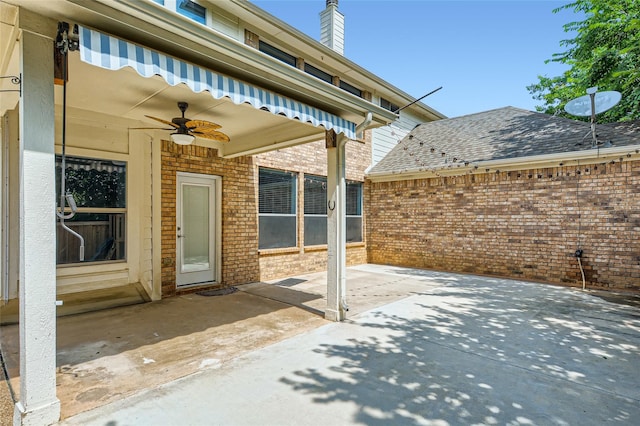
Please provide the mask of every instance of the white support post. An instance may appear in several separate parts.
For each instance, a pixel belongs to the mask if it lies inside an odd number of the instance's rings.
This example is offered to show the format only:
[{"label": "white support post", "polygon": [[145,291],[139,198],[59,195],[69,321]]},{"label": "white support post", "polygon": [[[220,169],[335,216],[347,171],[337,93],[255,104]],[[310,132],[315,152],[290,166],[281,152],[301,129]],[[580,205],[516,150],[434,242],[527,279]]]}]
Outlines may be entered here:
[{"label": "white support post", "polygon": [[327,228],[328,256],[327,279],[327,306],[325,312],[325,318],[332,321],[343,321],[346,317],[346,189],[345,140],[339,137],[332,131],[327,131],[326,139],[327,145],[327,161],[328,165],[327,176]]},{"label": "white support post", "polygon": [[56,233],[55,223],[54,132],[53,39],[24,29],[21,38],[22,97],[20,103],[20,162],[20,257],[19,312],[20,354],[20,395],[14,411],[14,425],[44,425],[56,423],[60,416],[60,403],[56,395]]}]

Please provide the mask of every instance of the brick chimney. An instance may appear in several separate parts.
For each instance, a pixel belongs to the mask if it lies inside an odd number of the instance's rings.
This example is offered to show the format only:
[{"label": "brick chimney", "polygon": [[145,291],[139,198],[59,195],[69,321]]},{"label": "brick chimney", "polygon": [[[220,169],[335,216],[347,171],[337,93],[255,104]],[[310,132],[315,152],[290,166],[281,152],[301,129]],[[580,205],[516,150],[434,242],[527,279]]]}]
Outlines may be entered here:
[{"label": "brick chimney", "polygon": [[338,0],[326,0],[326,9],[320,13],[321,26],[320,39],[321,43],[342,55],[344,55],[344,26],[344,15],[338,11]]}]

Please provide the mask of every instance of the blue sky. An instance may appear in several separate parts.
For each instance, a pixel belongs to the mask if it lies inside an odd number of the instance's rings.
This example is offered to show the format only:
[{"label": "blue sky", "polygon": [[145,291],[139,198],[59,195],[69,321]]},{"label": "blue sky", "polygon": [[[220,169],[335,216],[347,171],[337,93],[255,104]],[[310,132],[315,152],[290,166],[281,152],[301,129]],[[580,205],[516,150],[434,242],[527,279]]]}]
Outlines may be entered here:
[{"label": "blue sky", "polygon": [[[563,72],[567,66],[544,62],[554,54],[566,51],[559,41],[572,37],[563,30],[563,24],[581,19],[570,10],[552,14],[553,9],[570,2],[545,0],[507,0],[497,1],[475,0],[339,0],[339,9],[345,16],[345,56],[356,63],[416,98],[442,86],[440,90],[422,101],[451,118],[510,105],[532,111],[539,102],[533,100],[525,87],[538,81],[537,75],[556,76]],[[253,0],[254,4],[318,41],[320,31],[319,14],[325,7],[325,0]]]}]

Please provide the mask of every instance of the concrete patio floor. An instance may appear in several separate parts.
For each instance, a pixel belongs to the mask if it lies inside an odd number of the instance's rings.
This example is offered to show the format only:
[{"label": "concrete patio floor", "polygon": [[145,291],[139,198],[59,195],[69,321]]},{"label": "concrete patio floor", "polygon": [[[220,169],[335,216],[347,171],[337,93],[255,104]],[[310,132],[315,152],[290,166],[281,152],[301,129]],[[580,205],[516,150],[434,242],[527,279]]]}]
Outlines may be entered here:
[{"label": "concrete patio floor", "polygon": [[[326,305],[326,273],[317,273],[294,278],[238,286],[239,291],[222,296],[206,296],[191,294],[162,300],[158,302],[133,305],[57,318],[57,391],[63,419],[205,369],[214,368],[243,354],[327,324],[322,314]],[[348,290],[353,302],[352,315],[403,297],[420,288],[409,277],[391,282],[384,277],[372,277],[367,273],[354,270],[348,273],[354,285]],[[8,325],[1,328],[3,355],[12,389],[19,396],[19,338],[17,325]],[[10,414],[3,410],[0,421],[11,422]],[[4,391],[0,387],[0,401],[7,401],[6,385]]]},{"label": "concrete patio floor", "polygon": [[[66,425],[208,424],[241,425],[260,424],[582,424],[636,424],[640,414],[640,307],[605,301],[599,293],[526,282],[374,265],[348,268],[349,318],[345,323],[329,323],[320,316],[325,305],[326,273],[312,274],[274,282],[242,285],[237,293],[214,297],[188,295],[153,303],[58,318],[58,392]],[[11,378],[15,381],[16,355],[6,341],[15,326],[3,327],[3,350]],[[632,305],[639,299],[626,296]]]}]

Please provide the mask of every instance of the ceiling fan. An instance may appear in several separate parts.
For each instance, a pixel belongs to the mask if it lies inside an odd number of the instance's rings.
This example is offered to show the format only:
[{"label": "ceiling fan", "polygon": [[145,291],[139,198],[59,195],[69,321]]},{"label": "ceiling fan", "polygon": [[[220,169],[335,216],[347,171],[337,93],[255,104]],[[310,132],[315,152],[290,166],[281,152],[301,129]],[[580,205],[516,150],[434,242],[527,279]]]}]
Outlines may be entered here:
[{"label": "ceiling fan", "polygon": [[176,130],[171,135],[173,141],[178,144],[187,145],[193,142],[194,138],[197,137],[222,142],[229,142],[230,138],[225,134],[219,131],[221,126],[215,123],[203,120],[192,120],[185,117],[185,112],[188,107],[188,102],[177,102],[178,107],[182,113],[182,117],[176,117],[169,121],[156,117],[145,115],[147,117],[172,127],[161,130]]}]

